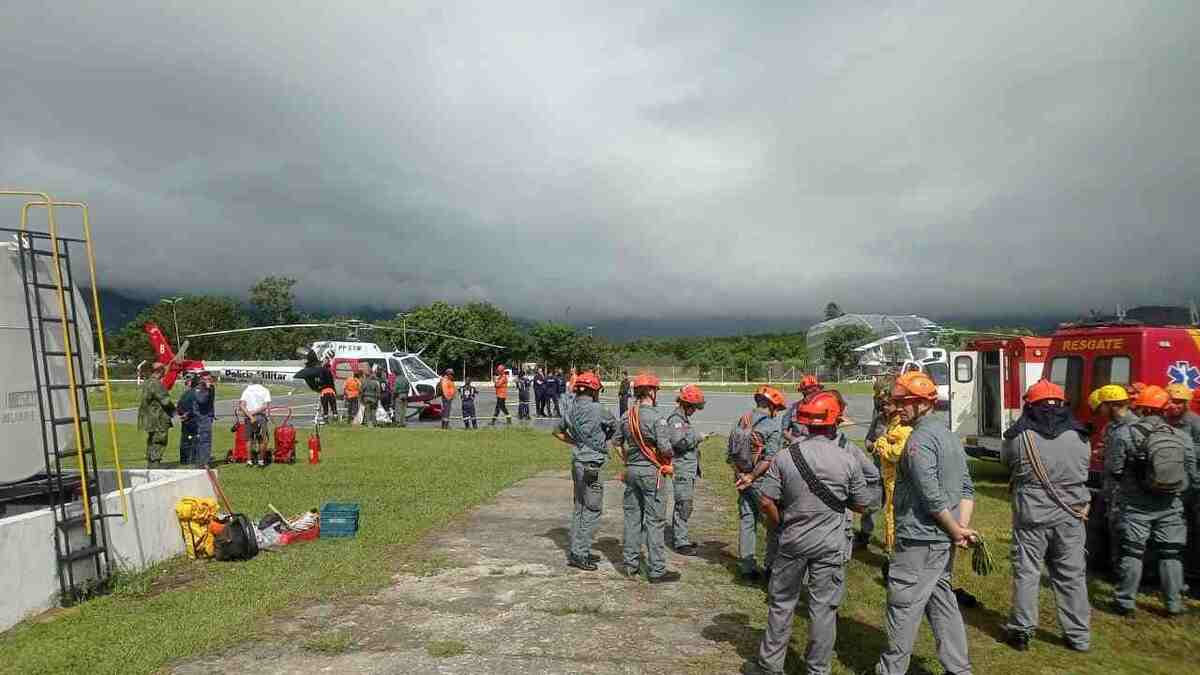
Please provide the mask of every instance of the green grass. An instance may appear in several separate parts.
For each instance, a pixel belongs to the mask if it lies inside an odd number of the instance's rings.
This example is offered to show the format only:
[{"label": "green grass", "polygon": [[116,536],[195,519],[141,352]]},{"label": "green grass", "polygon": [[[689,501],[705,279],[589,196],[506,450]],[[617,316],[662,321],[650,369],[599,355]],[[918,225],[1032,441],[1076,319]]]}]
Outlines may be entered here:
[{"label": "green grass", "polygon": [[[117,410],[137,408],[140,402],[140,387],[136,383],[128,382],[111,383],[112,393],[113,409]],[[89,389],[89,405],[93,411],[103,411],[108,410],[107,399],[103,388]],[[244,385],[240,383],[225,383],[217,385],[218,397],[222,399],[238,397]],[[267,385],[273,396],[279,396],[286,395],[292,392],[305,393],[309,391],[305,385],[301,384],[297,387],[278,385]],[[170,393],[173,399],[177,400],[183,391],[182,382],[178,381]]]},{"label": "green grass", "polygon": [[447,640],[445,641],[433,641],[426,644],[426,650],[429,655],[438,658],[447,658],[464,654],[467,650],[466,644],[455,640]]},{"label": "green grass", "polygon": [[330,655],[342,653],[349,650],[353,645],[353,638],[348,630],[339,630],[326,633],[307,639],[303,644],[303,648],[307,651]]},{"label": "green grass", "polygon": [[[423,534],[539,470],[566,467],[566,448],[546,434],[515,429],[487,434],[444,433],[437,430],[329,428],[322,434],[324,450],[321,465],[274,466],[264,470],[237,465],[221,468],[220,476],[234,508],[256,519],[266,512],[268,501],[289,515],[332,501],[357,501],[361,507],[361,530],[356,538],[313,541],[262,554],[250,562],[229,563],[171,560],[135,575],[122,574],[115,593],[92,600],[48,623],[26,622],[0,636],[0,673],[151,673],[173,660],[223,649],[247,637],[246,629],[276,611],[302,603],[340,599],[385,585],[410,553],[403,551]],[[141,435],[130,425],[119,425],[121,452],[125,464],[135,466],[145,461]],[[228,427],[215,429],[214,455],[222,455],[232,445]],[[178,435],[173,432],[168,457],[178,444]],[[106,443],[109,433],[98,428],[97,438]],[[321,638],[320,644],[333,647],[332,638]],[[99,456],[108,458],[110,450],[102,446]]]},{"label": "green grass", "polygon": [[[970,551],[959,552],[953,582],[979,597],[984,607],[962,612],[967,625],[970,657],[976,673],[1069,674],[1139,675],[1177,673],[1200,669],[1200,615],[1191,601],[1192,614],[1172,620],[1162,617],[1164,608],[1158,595],[1141,595],[1136,618],[1121,618],[1104,610],[1114,596],[1111,584],[1094,579],[1089,585],[1092,604],[1092,652],[1084,656],[1062,647],[1051,591],[1043,585],[1039,612],[1040,628],[1028,653],[1019,654],[997,640],[1010,608],[1011,578],[1011,517],[1006,475],[997,463],[971,460],[971,470],[978,494],[973,526],[984,534],[997,569],[985,578],[971,572]],[[846,596],[839,612],[838,653],[833,672],[842,674],[870,672],[886,641],[884,622],[886,591],[881,582],[879,538],[882,532],[882,518],[877,519],[876,538],[867,553],[858,548],[848,567]],[[730,639],[746,653],[755,653],[766,620],[761,589],[737,587],[728,614]],[[715,490],[732,506],[735,496],[723,458],[722,440],[710,440],[703,455],[706,482],[702,489]],[[910,673],[942,673],[927,622],[920,631]],[[788,672],[801,672],[808,623],[801,608],[793,635]],[[732,559],[729,570],[684,575],[683,582],[702,594],[731,579]],[[720,540],[736,542],[736,524],[732,514],[721,530]],[[704,663],[696,662],[693,671],[705,672]],[[729,602],[728,593],[722,589],[721,602]]]}]

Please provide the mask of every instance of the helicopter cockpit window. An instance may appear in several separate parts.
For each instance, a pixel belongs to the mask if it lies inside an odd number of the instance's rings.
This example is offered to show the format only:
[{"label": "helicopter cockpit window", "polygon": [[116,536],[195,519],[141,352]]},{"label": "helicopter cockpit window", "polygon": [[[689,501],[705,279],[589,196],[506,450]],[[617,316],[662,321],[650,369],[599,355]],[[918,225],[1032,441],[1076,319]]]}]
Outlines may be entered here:
[{"label": "helicopter cockpit window", "polygon": [[395,358],[389,358],[388,362],[389,364],[390,372],[399,376],[405,374],[401,364],[399,360]]},{"label": "helicopter cockpit window", "polygon": [[418,380],[437,379],[437,374],[427,365],[414,355],[403,359],[405,365],[409,370],[413,377]]}]

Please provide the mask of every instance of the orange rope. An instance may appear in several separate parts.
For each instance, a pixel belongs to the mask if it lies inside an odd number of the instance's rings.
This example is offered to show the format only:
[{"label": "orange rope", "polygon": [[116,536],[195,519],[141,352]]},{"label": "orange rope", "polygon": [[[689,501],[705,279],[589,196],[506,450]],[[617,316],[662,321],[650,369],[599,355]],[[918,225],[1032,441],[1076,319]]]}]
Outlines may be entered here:
[{"label": "orange rope", "polygon": [[662,476],[673,476],[673,467],[669,457],[664,460],[658,456],[658,452],[647,444],[640,429],[640,414],[638,410],[639,406],[636,404],[629,408],[628,419],[631,435],[642,453],[658,470],[658,478],[656,484],[656,489],[661,488]]}]

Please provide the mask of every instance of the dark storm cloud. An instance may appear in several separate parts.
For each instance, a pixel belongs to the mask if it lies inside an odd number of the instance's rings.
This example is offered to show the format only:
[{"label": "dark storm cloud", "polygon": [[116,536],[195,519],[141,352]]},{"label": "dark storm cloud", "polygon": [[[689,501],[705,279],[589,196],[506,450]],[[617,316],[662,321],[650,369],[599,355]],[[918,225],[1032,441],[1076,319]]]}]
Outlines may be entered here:
[{"label": "dark storm cloud", "polygon": [[90,201],[101,240],[102,277],[116,289],[196,289],[240,293],[264,273],[291,273],[306,304],[401,307],[437,299],[495,301],[518,315],[589,320],[723,316],[811,318],[832,298],[848,309],[969,317],[1080,311],[1122,302],[1185,302],[1200,289],[1200,196],[1198,12],[1194,3],[906,3],[749,9],[735,3],[598,4],[594,3],[378,3],[350,14],[320,3],[286,3],[172,8],[116,3],[7,10],[1,23],[0,182]]}]

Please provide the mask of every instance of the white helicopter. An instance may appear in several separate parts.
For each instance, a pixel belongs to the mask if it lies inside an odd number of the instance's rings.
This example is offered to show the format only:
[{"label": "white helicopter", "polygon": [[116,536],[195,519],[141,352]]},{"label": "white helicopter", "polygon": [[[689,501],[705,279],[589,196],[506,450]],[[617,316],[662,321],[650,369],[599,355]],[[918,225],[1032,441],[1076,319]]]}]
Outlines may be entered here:
[{"label": "white helicopter", "polygon": [[[404,378],[409,384],[409,394],[405,399],[411,403],[429,403],[435,396],[439,375],[414,352],[403,350],[385,351],[374,342],[364,342],[359,339],[360,331],[401,332],[407,348],[407,333],[430,335],[502,350],[504,346],[427,330],[379,326],[358,320],[334,323],[286,324],[206,332],[187,335],[179,354],[175,354],[159,327],[149,321],[143,327],[157,355],[157,360],[168,368],[162,383],[169,389],[179,374],[207,371],[223,380],[286,383],[301,379],[315,392],[332,385],[341,394],[345,380],[354,372],[377,368]],[[184,357],[191,340],[214,336],[274,330],[313,328],[339,329],[346,331],[347,339],[318,341],[296,351],[305,360],[296,362],[214,361],[188,360]]]}]

